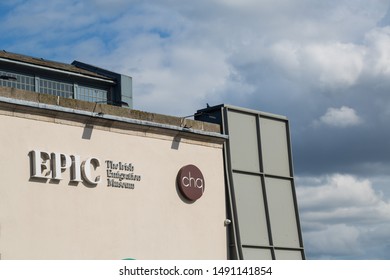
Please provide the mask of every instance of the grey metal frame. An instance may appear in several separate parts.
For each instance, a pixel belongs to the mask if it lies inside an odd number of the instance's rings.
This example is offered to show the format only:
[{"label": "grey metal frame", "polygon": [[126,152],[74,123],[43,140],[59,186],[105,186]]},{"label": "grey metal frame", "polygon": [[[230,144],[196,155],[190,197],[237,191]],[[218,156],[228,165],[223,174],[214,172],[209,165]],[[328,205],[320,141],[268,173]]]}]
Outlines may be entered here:
[{"label": "grey metal frame", "polygon": [[[227,105],[221,105],[197,111],[196,119],[213,122],[222,124],[222,133],[230,136],[226,144],[224,152],[228,199],[228,218],[232,220],[229,231],[230,239],[229,247],[231,259],[265,258],[276,259],[305,259],[305,256],[293,175],[293,166],[289,122],[285,117]],[[255,119],[257,148],[258,170],[257,165],[251,170],[245,170],[237,168],[237,157],[242,156],[237,152],[242,150],[245,155],[251,151],[251,147],[235,147],[233,130],[237,131],[242,127],[233,127],[228,118],[232,117],[231,113],[245,115]],[[274,139],[286,144],[287,162],[282,159],[280,163],[286,167],[288,163],[288,172],[283,175],[283,166],[273,165],[279,170],[270,173],[266,166],[270,160],[265,159],[264,150],[265,143],[261,142],[267,137],[275,137],[271,135],[266,135],[266,130],[261,123],[265,124],[269,121],[269,126],[274,130],[276,126],[272,127],[277,122],[284,123],[285,131],[280,125],[281,132],[285,135],[285,139]],[[236,199],[239,199],[237,191],[241,193],[250,192],[250,189],[262,193],[262,197],[253,198],[249,195],[248,203],[258,200],[260,204],[254,205],[243,205]],[[255,220],[258,226],[249,224],[256,216],[260,217],[262,213],[249,213],[254,209],[258,209],[263,206],[266,229],[259,227],[259,219]],[[284,199],[292,208],[292,212],[278,213],[281,207],[276,203],[278,194],[283,195]],[[240,175],[260,184],[252,183],[249,190],[237,179]],[[290,218],[285,223],[291,226],[285,232],[281,230],[286,215]],[[244,240],[248,236],[257,238],[261,242]],[[284,151],[277,151],[272,150],[282,156]],[[258,237],[262,232],[269,236]],[[272,193],[274,200],[270,201]],[[245,161],[245,157],[238,160]],[[278,193],[281,189],[284,192]],[[268,244],[264,241],[268,239]],[[279,222],[277,219],[279,214]]]}]

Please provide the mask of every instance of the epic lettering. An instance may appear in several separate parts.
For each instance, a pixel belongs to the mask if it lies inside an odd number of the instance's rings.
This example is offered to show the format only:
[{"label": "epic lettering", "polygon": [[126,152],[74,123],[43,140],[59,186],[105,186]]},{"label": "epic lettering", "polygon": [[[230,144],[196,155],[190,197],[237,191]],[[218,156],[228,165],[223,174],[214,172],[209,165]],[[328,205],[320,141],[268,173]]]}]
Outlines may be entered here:
[{"label": "epic lettering", "polygon": [[63,180],[62,172],[68,169],[70,170],[70,182],[82,182],[83,180],[90,184],[95,185],[99,184],[101,180],[100,176],[93,176],[92,174],[100,165],[100,160],[93,157],[88,158],[82,162],[80,156],[76,155],[69,155],[57,152],[49,153],[44,151],[32,150],[30,153],[32,165],[32,172],[31,177],[41,179],[46,179]]}]

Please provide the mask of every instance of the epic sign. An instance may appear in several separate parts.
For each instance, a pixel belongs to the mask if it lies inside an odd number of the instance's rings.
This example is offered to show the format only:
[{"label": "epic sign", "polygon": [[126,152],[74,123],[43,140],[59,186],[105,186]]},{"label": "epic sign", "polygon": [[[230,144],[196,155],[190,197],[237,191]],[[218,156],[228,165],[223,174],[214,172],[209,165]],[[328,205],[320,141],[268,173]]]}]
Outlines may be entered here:
[{"label": "epic sign", "polygon": [[32,170],[31,177],[41,179],[46,179],[63,180],[62,172],[70,168],[70,182],[82,182],[83,180],[90,184],[95,185],[99,184],[101,180],[100,176],[93,177],[92,173],[92,169],[96,170],[100,165],[99,159],[91,157],[82,162],[79,155],[69,155],[55,152],[50,154],[46,152],[37,150],[32,150],[30,153],[32,165]]},{"label": "epic sign", "polygon": [[180,191],[183,196],[191,201],[194,201],[198,199],[203,195],[205,188],[205,181],[202,172],[196,166],[192,165],[188,165],[181,168],[178,173],[177,178],[177,185]]}]

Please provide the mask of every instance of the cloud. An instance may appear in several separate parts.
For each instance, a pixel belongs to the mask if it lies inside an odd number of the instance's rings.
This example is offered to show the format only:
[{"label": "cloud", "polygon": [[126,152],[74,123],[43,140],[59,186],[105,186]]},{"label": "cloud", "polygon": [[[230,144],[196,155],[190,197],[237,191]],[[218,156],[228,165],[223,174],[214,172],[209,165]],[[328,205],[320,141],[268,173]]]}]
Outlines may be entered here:
[{"label": "cloud", "polygon": [[350,126],[354,126],[358,125],[362,122],[361,118],[357,115],[354,109],[346,106],[343,106],[339,108],[328,108],[325,114],[319,118],[321,119],[315,123],[321,123],[325,124],[329,126],[344,128]]},{"label": "cloud", "polygon": [[355,84],[359,77],[364,65],[364,48],[353,44],[333,43],[331,44],[328,43],[324,44],[311,44],[305,47],[304,51],[305,53],[305,64],[307,70],[318,75],[317,80],[320,86],[338,87],[343,86],[351,86]]},{"label": "cloud", "polygon": [[297,196],[304,235],[304,243],[311,258],[348,258],[357,259],[370,257],[363,253],[375,247],[378,253],[376,257],[385,254],[383,246],[380,250],[380,243],[389,244],[390,227],[385,225],[390,223],[390,201],[384,197],[380,191],[376,190],[370,179],[359,179],[355,176],[343,174],[334,174],[320,177],[297,177]]},{"label": "cloud", "polygon": [[361,245],[359,244],[359,240],[360,232],[356,227],[343,224],[338,224],[332,225],[326,227],[322,230],[306,232],[304,236],[304,243],[306,248],[306,252],[309,252],[308,259],[312,257],[317,258],[328,259],[340,257],[345,256],[360,255],[362,251]]},{"label": "cloud", "polygon": [[338,207],[346,209],[347,207],[376,205],[381,198],[378,194],[376,194],[372,188],[370,181],[366,179],[364,180],[357,180],[354,176],[348,175],[335,174],[322,179],[316,182],[317,186],[313,187],[303,188],[300,189],[300,200],[304,207],[310,208],[312,209],[317,207],[324,206],[324,201],[326,201],[326,208],[331,208]]},{"label": "cloud", "polygon": [[279,41],[272,45],[269,49],[271,63],[278,67],[277,71],[295,82],[304,84],[312,88],[326,88],[334,91],[340,88],[350,87],[356,84],[364,68],[365,48],[362,46],[351,44],[333,43],[323,42],[302,44],[292,41]]},{"label": "cloud", "polygon": [[388,47],[390,43],[390,26],[386,26],[379,28],[375,28],[366,34],[365,37],[366,43],[369,50],[367,61],[368,69],[371,71],[368,74],[381,77],[389,78],[390,74],[390,51]]},{"label": "cloud", "polygon": [[[38,56],[44,56],[50,48],[50,54],[62,59],[68,55],[70,62],[74,58],[131,75],[134,79],[135,104],[141,109],[176,115],[192,113],[204,102],[236,103],[243,106],[256,105],[251,98],[258,98],[264,104],[262,110],[271,110],[281,114],[285,111],[277,108],[278,99],[294,99],[293,102],[301,102],[300,98],[306,98],[328,90],[338,90],[356,85],[365,66],[365,45],[344,41],[345,36],[352,34],[360,36],[384,14],[383,5],[378,1],[370,7],[370,13],[366,13],[367,7],[358,3],[351,4],[347,1],[330,1],[323,3],[301,0],[297,3],[283,0],[277,1],[233,1],[227,0],[201,1],[187,5],[175,0],[163,2],[154,1],[147,4],[141,1],[130,1],[116,0],[109,4],[101,0],[89,0],[84,3],[58,0],[45,5],[35,0],[30,0],[12,9],[5,18],[3,28],[14,30],[13,34],[23,33],[24,40],[28,40],[30,48],[41,52]],[[168,102],[162,106],[161,94],[180,98],[184,92],[188,93],[178,113],[178,106],[170,107]],[[376,34],[366,39],[375,46]],[[187,57],[171,64],[172,58],[183,56]],[[14,43],[18,51],[21,47],[20,43]],[[51,16],[53,20],[46,20],[46,14]],[[155,103],[149,96],[157,97]],[[85,48],[89,44],[89,50]]]}]

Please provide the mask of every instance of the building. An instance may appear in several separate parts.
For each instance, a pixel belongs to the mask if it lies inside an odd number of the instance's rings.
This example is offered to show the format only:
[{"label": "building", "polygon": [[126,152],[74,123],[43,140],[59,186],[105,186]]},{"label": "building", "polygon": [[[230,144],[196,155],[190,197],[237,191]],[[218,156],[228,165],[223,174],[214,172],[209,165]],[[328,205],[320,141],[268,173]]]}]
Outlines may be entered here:
[{"label": "building", "polygon": [[49,94],[67,98],[72,98],[80,100],[103,103],[120,106],[126,106],[132,108],[132,78],[84,63],[78,61],[74,61],[70,64],[61,63],[33,57],[2,51],[0,52],[0,86],[9,87],[30,91]]},{"label": "building", "polygon": [[261,112],[224,105],[198,110],[194,120],[143,112],[121,106],[126,102],[131,106],[131,78],[79,62],[69,65],[3,52],[1,56],[0,117],[0,128],[3,133],[0,155],[1,182],[0,191],[0,259],[293,259],[305,259],[295,193],[288,123],[286,118]]}]

